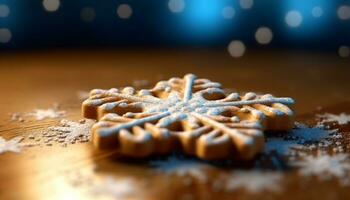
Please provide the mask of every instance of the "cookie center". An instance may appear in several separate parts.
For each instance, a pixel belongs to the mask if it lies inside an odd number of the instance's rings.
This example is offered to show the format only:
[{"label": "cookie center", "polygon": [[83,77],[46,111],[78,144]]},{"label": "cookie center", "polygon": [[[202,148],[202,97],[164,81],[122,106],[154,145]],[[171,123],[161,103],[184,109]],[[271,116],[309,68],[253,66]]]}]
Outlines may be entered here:
[{"label": "cookie center", "polygon": [[172,93],[170,96],[161,103],[147,105],[145,108],[145,112],[149,113],[153,113],[170,112],[172,116],[172,114],[181,114],[185,116],[190,113],[206,114],[217,115],[221,113],[222,112],[222,108],[211,108],[206,106],[205,104],[207,100],[204,99],[195,93],[189,101],[185,101],[179,97],[176,93]]}]

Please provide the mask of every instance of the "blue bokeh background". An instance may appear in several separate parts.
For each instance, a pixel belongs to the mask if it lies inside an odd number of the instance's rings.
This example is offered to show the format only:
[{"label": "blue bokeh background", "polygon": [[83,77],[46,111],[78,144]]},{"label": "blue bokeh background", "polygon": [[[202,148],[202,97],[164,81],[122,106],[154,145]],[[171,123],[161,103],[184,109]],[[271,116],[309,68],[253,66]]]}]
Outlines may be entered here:
[{"label": "blue bokeh background", "polygon": [[[249,9],[245,9],[240,6],[239,0],[183,0],[185,4],[182,12],[173,13],[169,8],[169,0],[112,0],[108,1],[94,0],[60,0],[59,8],[55,11],[49,12],[43,8],[43,0],[0,0],[0,5],[7,5],[11,11],[7,17],[0,17],[0,28],[8,28],[11,32],[11,41],[4,43],[0,43],[0,49],[44,48],[51,47],[119,47],[131,46],[192,47],[225,47],[231,40],[236,39],[244,41],[247,46],[260,47],[254,37],[255,31],[262,26],[269,27],[273,32],[273,41],[266,48],[310,49],[325,50],[334,49],[342,45],[350,45],[350,20],[340,20],[336,13],[340,5],[350,5],[350,0],[255,0],[253,6]],[[297,27],[289,27],[285,21],[286,13],[292,10],[298,11],[302,16],[302,23]],[[116,13],[117,7],[121,4],[128,4],[132,9],[132,16],[127,19],[120,19]],[[86,21],[82,20],[81,12],[86,6],[93,10],[92,20]],[[229,19],[222,18],[222,9],[226,6],[231,6],[234,11],[233,17]],[[316,5],[322,9],[322,16],[314,17],[311,12]]]}]

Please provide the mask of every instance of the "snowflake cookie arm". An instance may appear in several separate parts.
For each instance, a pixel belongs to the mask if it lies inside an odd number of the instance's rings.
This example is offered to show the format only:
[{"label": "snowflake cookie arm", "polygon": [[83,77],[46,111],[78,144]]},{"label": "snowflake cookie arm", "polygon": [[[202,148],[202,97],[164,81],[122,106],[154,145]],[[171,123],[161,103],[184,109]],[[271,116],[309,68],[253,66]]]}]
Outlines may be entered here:
[{"label": "snowflake cookie arm", "polygon": [[191,99],[192,94],[196,93],[196,92],[210,88],[216,88],[220,90],[222,92],[219,95],[222,97],[224,93],[221,89],[221,84],[216,82],[213,82],[207,79],[197,79],[196,75],[191,74],[187,74],[182,78],[177,78],[179,77],[172,78],[167,81],[161,81],[157,83],[155,87],[151,90],[154,95],[159,97],[163,99],[166,99],[169,95],[170,93],[175,92],[180,95],[180,97],[186,101],[190,99]]},{"label": "snowflake cookie arm", "polygon": [[264,116],[263,127],[264,125],[264,130],[273,131],[284,131],[292,129],[294,125],[294,113],[291,107],[294,103],[294,100],[290,98],[277,98],[269,94],[263,95],[257,95],[254,93],[247,93],[241,98],[244,100],[266,100],[269,102],[264,103],[248,105],[242,107],[255,112],[261,112]]},{"label": "snowflake cookie arm", "polygon": [[159,100],[155,97],[151,96],[149,90],[141,90],[137,92],[131,87],[126,87],[120,91],[115,88],[109,90],[105,90],[95,89],[90,92],[90,97],[82,103],[82,112],[84,117],[86,118],[99,120],[101,118],[106,114],[111,113],[116,113],[122,115],[127,112],[131,112],[135,113],[142,112],[144,104],[151,103],[157,103]]},{"label": "snowflake cookie arm", "polygon": [[[264,146],[264,137],[259,123],[249,122],[233,122],[230,118],[220,117],[214,117],[196,113],[191,113],[205,125],[211,127],[213,131],[206,135],[199,137],[196,143],[197,149],[197,156],[201,158],[208,159],[217,159],[231,157],[237,157],[243,159],[250,159],[263,150]],[[222,148],[220,152],[218,149],[218,147]]]},{"label": "snowflake cookie arm", "polygon": [[95,146],[101,149],[111,149],[109,148],[119,149],[121,154],[134,157],[144,157],[153,154],[166,154],[173,150],[174,138],[167,129],[158,127],[153,124],[156,121],[168,115],[166,112],[147,116],[143,118],[134,119],[120,116],[112,113],[108,114],[103,117],[94,125],[92,130],[93,136],[93,142]]},{"label": "snowflake cookie arm", "polygon": [[258,95],[254,93],[250,92],[242,96],[238,95],[237,93],[233,93],[229,95],[225,98],[220,100],[213,101],[206,104],[206,106],[215,108],[226,107],[233,107],[240,108],[243,113],[250,113],[254,117],[258,119],[262,124],[264,130],[273,131],[283,131],[290,130],[294,125],[294,114],[292,108],[288,106],[294,105],[294,100],[290,98],[282,97],[283,98],[274,97],[270,94],[264,95]]}]

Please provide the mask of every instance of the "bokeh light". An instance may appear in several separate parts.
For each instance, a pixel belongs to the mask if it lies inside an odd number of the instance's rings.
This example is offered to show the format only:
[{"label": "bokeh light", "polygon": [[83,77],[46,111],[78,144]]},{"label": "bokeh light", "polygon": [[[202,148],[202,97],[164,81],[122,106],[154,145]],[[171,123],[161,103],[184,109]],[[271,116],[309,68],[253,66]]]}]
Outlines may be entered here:
[{"label": "bokeh light", "polygon": [[268,44],[272,41],[273,37],[273,34],[270,28],[266,27],[262,27],[258,28],[255,34],[255,38],[258,43],[264,45]]},{"label": "bokeh light", "polygon": [[0,3],[0,17],[8,17],[9,13],[10,15],[10,10],[8,6],[6,5],[1,5]]},{"label": "bokeh light", "polygon": [[346,58],[350,56],[350,50],[349,46],[340,46],[338,52],[339,56],[343,58]]},{"label": "bokeh light", "polygon": [[225,21],[223,19],[223,8],[227,5],[225,5],[224,1],[210,0],[193,0],[189,1],[186,1],[186,12],[178,18],[177,25],[182,34],[186,34],[186,37],[191,37],[197,40],[201,40],[215,37],[223,33],[223,29],[225,25]]},{"label": "bokeh light", "polygon": [[322,16],[323,14],[323,9],[319,6],[317,6],[313,8],[311,12],[313,17],[318,18]]},{"label": "bokeh light", "polygon": [[231,41],[228,46],[228,51],[231,56],[235,58],[238,58],[243,56],[245,52],[246,48],[243,42],[238,40],[233,40],[235,41]]},{"label": "bokeh light", "polygon": [[49,12],[53,12],[58,10],[60,6],[60,0],[43,0],[42,4],[43,4],[44,9]]},{"label": "bokeh light", "polygon": [[283,0],[283,7],[281,12],[285,13],[284,20],[286,26],[281,27],[281,31],[285,32],[285,37],[287,41],[291,43],[291,46],[300,45],[305,45],[307,44],[314,47],[319,46],[322,42],[326,42],[326,36],[332,34],[329,28],[330,26],[334,26],[334,22],[336,21],[336,9],[337,3],[333,1],[325,0]]},{"label": "bokeh light", "polygon": [[224,19],[232,19],[234,17],[235,13],[235,11],[233,7],[231,6],[227,6],[223,8],[222,11],[222,15]]},{"label": "bokeh light", "polygon": [[252,8],[254,4],[254,0],[239,0],[240,7],[243,9],[251,9]]},{"label": "bokeh light", "polygon": [[350,6],[347,5],[343,5],[339,7],[337,11],[337,16],[338,14],[339,19],[344,20],[349,20],[350,18]]},{"label": "bokeh light", "polygon": [[168,5],[169,10],[174,13],[179,13],[184,11],[185,7],[185,5],[186,5],[184,0],[169,0]]},{"label": "bokeh light", "polygon": [[294,10],[287,12],[287,13],[285,17],[285,21],[288,26],[293,28],[298,27],[300,26],[303,21],[303,17],[301,13],[299,11]]},{"label": "bokeh light", "polygon": [[94,8],[92,7],[86,7],[82,8],[82,9],[80,13],[81,20],[86,22],[90,22],[94,21],[94,20],[96,17],[96,13]]},{"label": "bokeh light", "polygon": [[[11,44],[1,46],[1,48],[14,48],[44,46],[44,47],[56,44],[78,45],[83,44],[99,45],[104,44],[115,46],[122,44],[142,45],[151,44],[177,46],[185,45],[192,46],[227,48],[228,43],[234,38],[244,41],[244,45],[254,48],[260,48],[268,43],[270,48],[298,48],[327,50],[338,51],[340,45],[349,45],[350,6],[348,1],[310,0],[257,1],[251,0],[231,0],[227,1],[213,0],[171,0],[146,2],[128,1],[119,1],[107,3],[83,2],[76,3],[71,1],[55,0],[38,0],[36,4],[28,3],[23,3],[23,7],[30,5],[27,10],[19,10],[21,2],[15,4],[8,0],[0,0],[0,28],[9,29],[1,41],[11,40]],[[79,37],[90,31],[94,33]],[[144,36],[137,36],[141,31]],[[55,13],[48,13],[55,11],[60,11]],[[61,30],[60,34],[55,30]]]},{"label": "bokeh light", "polygon": [[12,38],[12,34],[10,30],[6,28],[0,28],[0,43],[6,43],[10,42],[11,38]]},{"label": "bokeh light", "polygon": [[131,5],[126,4],[122,4],[118,6],[117,10],[117,14],[119,17],[119,18],[123,19],[127,19],[131,17],[133,12],[131,7],[129,6]]}]

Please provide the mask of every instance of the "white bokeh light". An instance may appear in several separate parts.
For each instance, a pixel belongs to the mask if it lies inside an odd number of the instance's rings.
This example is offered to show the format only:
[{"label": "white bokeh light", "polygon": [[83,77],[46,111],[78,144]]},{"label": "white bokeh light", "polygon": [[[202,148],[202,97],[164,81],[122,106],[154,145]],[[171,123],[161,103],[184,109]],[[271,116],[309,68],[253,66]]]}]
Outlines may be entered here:
[{"label": "white bokeh light", "polygon": [[266,27],[261,27],[259,28],[258,28],[255,34],[255,38],[258,43],[261,44],[265,45],[270,43],[271,42],[273,38],[273,34],[270,28]]},{"label": "white bokeh light", "polygon": [[340,46],[338,52],[339,56],[343,58],[346,58],[350,56],[350,50],[349,46]]},{"label": "white bokeh light", "polygon": [[230,6],[227,6],[223,8],[222,11],[222,15],[224,19],[232,19],[234,17],[235,13],[235,12],[234,8]]},{"label": "white bokeh light", "polygon": [[12,34],[10,30],[6,28],[0,28],[0,43],[7,43],[11,40],[12,36]]},{"label": "white bokeh light", "polygon": [[242,42],[238,40],[233,40],[235,41],[231,41],[228,46],[228,51],[231,56],[235,58],[238,58],[243,56],[245,52],[246,48],[243,42]]},{"label": "white bokeh light", "polygon": [[185,1],[183,0],[169,0],[168,3],[168,7],[171,12],[176,13],[180,13],[184,11],[185,7]]},{"label": "white bokeh light", "polygon": [[254,4],[254,0],[239,0],[240,7],[243,9],[251,9],[252,8]]},{"label": "white bokeh light", "polygon": [[9,13],[10,15],[10,10],[8,6],[6,5],[1,5],[0,3],[0,17],[8,17]]},{"label": "white bokeh light", "polygon": [[53,12],[58,10],[60,6],[60,0],[43,0],[42,3],[45,10],[49,12]]},{"label": "white bokeh light", "polygon": [[313,8],[311,12],[313,16],[313,17],[318,18],[322,16],[323,14],[323,9],[321,7],[317,6]]},{"label": "white bokeh light", "polygon": [[346,5],[343,5],[339,7],[337,11],[338,18],[342,20],[349,20],[350,18],[350,6]]},{"label": "white bokeh light", "polygon": [[285,17],[285,21],[287,25],[294,28],[295,27],[299,27],[301,24],[303,20],[303,18],[300,12],[298,11],[292,10],[287,13]]},{"label": "white bokeh light", "polygon": [[123,19],[127,19],[131,17],[133,12],[131,7],[129,6],[131,5],[126,4],[122,4],[118,6],[117,10],[117,14],[119,17],[119,18]]},{"label": "white bokeh light", "polygon": [[94,20],[96,17],[96,13],[94,8],[90,7],[86,7],[82,8],[82,9],[80,13],[81,20],[86,22],[90,22],[94,21]]}]

